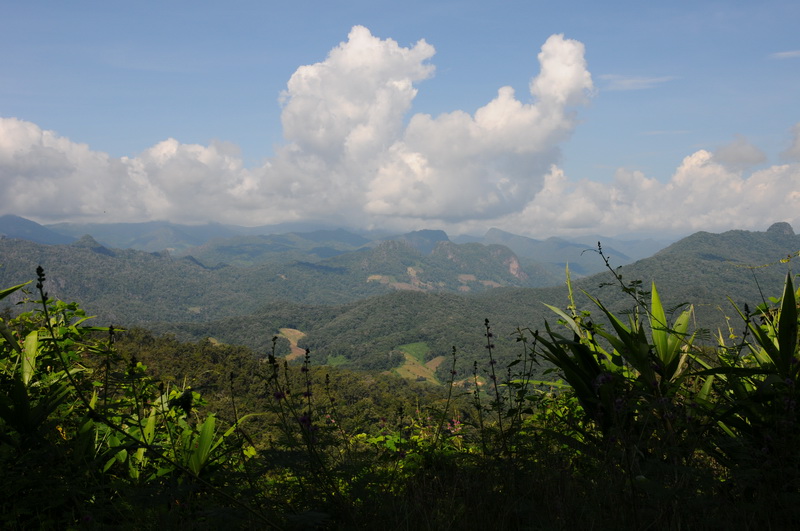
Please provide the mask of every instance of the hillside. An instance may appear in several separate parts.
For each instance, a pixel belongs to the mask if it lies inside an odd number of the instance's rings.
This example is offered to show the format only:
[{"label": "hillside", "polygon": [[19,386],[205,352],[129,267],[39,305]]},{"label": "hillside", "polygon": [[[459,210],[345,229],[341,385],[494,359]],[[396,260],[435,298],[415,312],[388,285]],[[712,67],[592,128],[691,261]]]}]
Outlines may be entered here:
[{"label": "hillside", "polygon": [[649,256],[675,240],[625,239],[591,236],[572,241],[559,238],[550,238],[542,241],[491,228],[483,237],[460,235],[452,240],[442,230],[419,230],[404,234],[388,235],[378,231],[331,229],[312,223],[289,223],[258,227],[248,227],[211,223],[203,225],[184,225],[161,221],[134,223],[60,223],[44,226],[18,216],[0,216],[0,235],[47,244],[67,244],[88,234],[107,248],[141,250],[149,252],[167,251],[177,257],[190,257],[208,268],[229,265],[245,267],[271,262],[305,261],[315,262],[364,247],[376,247],[386,241],[403,241],[424,254],[430,254],[440,242],[497,244],[509,247],[517,256],[524,267],[531,267],[539,274],[560,276],[565,264],[569,263],[575,276],[584,276],[601,271],[603,267],[587,253],[601,240],[608,255],[621,264]]},{"label": "hillside", "polygon": [[24,218],[13,215],[4,215],[0,217],[0,237],[9,238],[23,239],[42,244],[68,244],[75,240],[75,237],[68,236],[49,229],[39,224]]},{"label": "hillside", "polygon": [[736,230],[718,234],[698,232],[671,245],[648,259],[637,262],[622,269],[627,280],[640,279],[647,285],[654,280],[658,283],[660,292],[667,294],[667,304],[693,302],[699,323],[713,328],[722,323],[722,314],[732,315],[729,297],[739,306],[759,304],[766,297],[779,296],[787,270],[792,268],[793,262],[785,264],[780,261],[800,251],[800,236],[795,235],[789,224],[774,224],[765,232],[759,232]]},{"label": "hillside", "polygon": [[339,229],[337,230],[320,230],[304,233],[295,233],[260,235],[245,235],[222,238],[215,238],[199,246],[186,248],[178,255],[183,256],[191,256],[206,265],[211,266],[222,264],[246,267],[271,262],[309,261],[315,262],[347,252],[356,250],[370,243],[370,239]]},{"label": "hillside", "polygon": [[[517,328],[543,329],[545,319],[554,324],[556,319],[543,303],[566,307],[567,293],[564,285],[550,288],[498,288],[468,297],[444,293],[395,292],[330,308],[267,305],[254,315],[199,325],[158,325],[158,331],[170,330],[187,339],[211,336],[229,343],[242,342],[260,351],[267,349],[272,332],[283,326],[300,329],[306,334],[299,346],[311,348],[315,363],[328,363],[332,358],[356,368],[384,368],[394,366],[403,359],[400,346],[421,341],[428,347],[426,360],[449,355],[453,346],[457,347],[460,356],[459,373],[462,377],[470,373],[473,361],[485,359],[483,319],[488,318],[496,335],[495,342],[499,358],[509,361],[520,352],[514,336]],[[726,326],[725,315],[732,317],[732,326],[742,330],[728,296],[737,304],[756,304],[766,297],[780,294],[788,265],[779,262],[800,248],[800,237],[771,229],[766,232],[732,231],[720,234],[698,233],[675,243],[654,256],[617,269],[624,283],[641,280],[643,290],[655,281],[667,309],[688,302],[695,306],[696,328],[714,331]],[[580,308],[594,310],[594,319],[601,323],[600,315],[580,290],[586,290],[616,312],[625,312],[633,307],[633,299],[622,291],[609,271],[573,281]],[[699,339],[711,342],[710,333],[702,333]],[[272,330],[260,335],[252,330]],[[601,263],[600,255],[591,253]]]},{"label": "hillside", "polygon": [[[541,328],[545,320],[556,321],[543,303],[565,307],[567,299],[562,270],[557,277],[540,264],[528,265],[506,246],[475,243],[455,244],[439,231],[420,231],[315,260],[276,261],[245,267],[206,264],[192,256],[175,257],[170,254],[108,248],[87,236],[70,245],[45,245],[7,238],[0,241],[0,282],[7,286],[30,280],[37,265],[45,267],[51,296],[77,301],[100,322],[124,326],[142,325],[187,339],[213,337],[225,343],[246,345],[263,352],[283,327],[304,333],[298,346],[313,349],[315,363],[344,363],[355,368],[387,369],[403,360],[403,345],[421,343],[424,361],[449,355],[454,345],[460,353],[459,375],[469,374],[472,362],[483,357],[483,320],[488,318],[496,334],[497,355],[508,361],[519,352],[513,333],[519,327]],[[731,231],[722,234],[696,233],[647,258],[618,268],[624,284],[639,280],[646,291],[655,280],[667,308],[688,302],[694,304],[697,327],[713,331],[725,325],[724,315],[735,315],[727,296],[739,304],[757,304],[764,297],[779,294],[787,266],[780,261],[800,249],[800,239],[787,224],[776,224],[765,232]],[[632,299],[619,288],[610,272],[573,279],[580,306],[592,309],[580,290],[586,290],[617,312],[632,308]],[[363,244],[360,238],[340,230],[283,236],[295,249]],[[606,267],[598,252],[586,252],[582,256],[593,268]],[[610,265],[616,268],[625,257],[609,253]]]},{"label": "hillside", "polygon": [[153,252],[163,251],[169,249],[175,251],[202,244],[212,238],[234,237],[240,233],[236,230],[219,224],[212,224],[193,226],[175,224],[163,221],[152,221],[143,223],[119,223],[99,224],[61,223],[48,225],[48,230],[76,239],[88,234],[109,247],[124,249],[128,248]]},{"label": "hillside", "polygon": [[[548,269],[551,273],[562,274],[567,263],[575,276],[586,276],[600,272],[604,269],[604,265],[592,251],[596,246],[596,240],[591,245],[587,244],[572,242],[559,238],[552,237],[542,241],[517,235],[496,229],[490,229],[481,241],[486,244],[500,244],[508,247],[521,257],[548,264]],[[620,265],[626,264],[633,261],[626,255],[607,245],[605,252],[611,258]]]},{"label": "hillside", "polygon": [[176,258],[167,252],[155,253],[107,248],[88,235],[71,245],[43,245],[23,240],[0,239],[0,281],[4,285],[14,285],[31,279],[37,266],[43,265],[50,281],[49,289],[52,296],[81,303],[88,311],[104,321],[126,326],[156,322],[200,322],[251,313],[268,303],[287,303],[326,305],[341,304],[396,290],[478,292],[501,286],[531,286],[549,279],[532,271],[528,274],[508,248],[475,244],[463,246],[441,241],[442,248],[426,256],[404,241],[387,241],[374,248],[365,248],[314,262],[306,261],[270,262],[251,267],[209,266],[190,256]]}]

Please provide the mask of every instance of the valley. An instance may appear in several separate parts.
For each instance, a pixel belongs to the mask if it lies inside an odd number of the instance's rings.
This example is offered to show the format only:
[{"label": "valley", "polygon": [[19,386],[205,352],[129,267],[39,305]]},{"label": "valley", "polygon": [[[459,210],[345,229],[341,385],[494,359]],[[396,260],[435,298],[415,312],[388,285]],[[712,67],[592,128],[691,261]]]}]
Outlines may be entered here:
[{"label": "valley", "polygon": [[[538,263],[499,243],[455,242],[439,231],[422,231],[333,253],[310,245],[320,234],[269,235],[294,249],[215,243],[222,255],[110,248],[87,234],[69,243],[39,243],[7,236],[0,239],[0,282],[9,287],[29,280],[41,263],[45,306],[33,284],[4,291],[3,327],[2,434],[6,467],[25,489],[45,490],[58,501],[49,514],[62,515],[62,506],[90,504],[94,497],[73,494],[75,485],[108,501],[91,509],[104,523],[126,521],[221,521],[245,528],[316,529],[333,514],[337,528],[373,528],[388,515],[403,528],[408,507],[465,509],[459,499],[473,495],[460,527],[488,528],[520,507],[530,508],[518,521],[541,523],[544,514],[553,528],[618,527],[636,529],[643,516],[655,524],[679,502],[678,520],[707,528],[719,519],[700,506],[724,506],[729,522],[753,514],[752,491],[762,512],[781,528],[794,518],[796,492],[772,502],[776,477],[781,485],[795,484],[786,466],[796,453],[796,412],[787,406],[796,395],[797,303],[791,272],[800,244],[790,225],[778,223],[763,231],[697,232],[641,259],[618,265],[614,249],[581,250],[577,264]],[[27,510],[28,497],[9,483],[5,514],[36,519],[41,512]],[[540,498],[543,491],[553,500],[572,492],[567,512]],[[743,322],[737,312],[747,312],[764,301],[763,312]],[[104,509],[135,498],[126,514]],[[599,509],[581,517],[588,500]],[[258,510],[241,511],[244,499]],[[164,509],[163,499],[181,501]]]},{"label": "valley", "polygon": [[[12,285],[29,280],[40,263],[48,275],[51,296],[78,302],[100,323],[124,328],[141,327],[189,341],[210,337],[229,345],[242,345],[261,353],[270,350],[272,336],[279,336],[279,352],[298,362],[308,347],[312,363],[340,365],[361,370],[396,371],[412,379],[445,382],[451,367],[440,364],[457,348],[456,378],[467,378],[475,361],[482,359],[483,321],[488,318],[495,333],[498,359],[507,362],[516,358],[516,330],[540,328],[557,320],[544,303],[562,307],[568,303],[565,276],[568,267],[578,305],[592,310],[583,289],[600,298],[612,311],[627,311],[633,303],[621,287],[635,281],[645,291],[654,281],[669,308],[692,302],[695,322],[701,337],[711,340],[734,310],[730,300],[739,305],[778,292],[786,267],[779,261],[800,249],[800,240],[789,227],[778,224],[766,232],[730,231],[722,234],[696,233],[632,263],[625,254],[603,245],[603,255],[582,245],[552,239],[540,242],[492,229],[485,239],[494,243],[454,243],[443,231],[422,231],[374,240],[339,229],[279,234],[219,236],[220,227],[212,227],[205,242],[178,252],[109,248],[87,235],[68,244],[45,244],[7,236],[0,241],[0,283]],[[31,227],[15,218],[15,225],[0,228],[8,232],[23,223],[28,235],[52,229]],[[147,241],[145,234],[134,238],[133,227],[126,227],[127,241]],[[533,257],[548,249],[552,261],[534,261]],[[122,240],[107,229],[96,231],[115,241]],[[611,273],[609,266],[622,276],[622,286]],[[193,242],[203,240],[195,227]],[[424,350],[407,347],[425,344]],[[584,276],[576,272],[600,271]]]}]

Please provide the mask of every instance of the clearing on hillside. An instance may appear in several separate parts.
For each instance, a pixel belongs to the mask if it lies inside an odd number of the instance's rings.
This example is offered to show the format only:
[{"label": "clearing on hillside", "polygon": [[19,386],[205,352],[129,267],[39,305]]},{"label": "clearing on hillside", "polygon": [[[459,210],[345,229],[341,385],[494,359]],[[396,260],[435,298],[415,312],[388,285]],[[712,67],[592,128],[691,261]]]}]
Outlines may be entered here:
[{"label": "clearing on hillside", "polygon": [[295,329],[287,328],[281,328],[279,331],[279,336],[286,338],[290,343],[291,353],[285,358],[289,361],[302,358],[305,354],[305,349],[298,347],[297,342],[307,335],[303,332]]},{"label": "clearing on hillside", "polygon": [[444,360],[445,356],[438,356],[424,363],[425,356],[431,351],[426,342],[418,342],[399,346],[396,349],[404,354],[405,362],[399,367],[392,371],[404,378],[417,381],[424,380],[436,384],[441,384],[435,375],[435,371]]}]

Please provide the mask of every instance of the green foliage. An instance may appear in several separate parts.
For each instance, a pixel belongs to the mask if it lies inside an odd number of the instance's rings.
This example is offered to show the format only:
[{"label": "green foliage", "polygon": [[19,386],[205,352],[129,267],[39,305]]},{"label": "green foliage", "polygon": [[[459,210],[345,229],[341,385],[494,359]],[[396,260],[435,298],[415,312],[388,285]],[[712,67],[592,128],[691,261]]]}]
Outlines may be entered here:
[{"label": "green foliage", "polygon": [[[388,241],[373,249],[356,249],[357,245],[344,241],[337,243],[309,233],[303,237],[296,235],[244,238],[271,241],[267,248],[281,245],[297,250],[265,262],[233,260],[238,266],[228,266],[199,260],[192,256],[174,257],[167,251],[151,253],[129,249],[108,249],[88,236],[70,245],[44,245],[8,238],[0,241],[3,266],[0,270],[0,285],[16,284],[40,263],[46,266],[51,277],[53,293],[63,300],[77,300],[101,318],[127,326],[164,322],[198,322],[253,313],[269,303],[332,305],[346,303],[402,289],[411,289],[432,292],[457,292],[468,287],[471,292],[487,291],[496,286],[530,286],[542,284],[537,277],[511,273],[509,263],[514,257],[509,249],[475,244],[460,246],[449,242],[434,254],[424,255],[404,242]],[[322,259],[318,254],[335,254],[329,244],[350,252]],[[369,279],[374,275],[396,277],[394,284]],[[236,244],[230,252],[249,254],[248,246]],[[476,277],[471,281],[459,280],[464,273]]]},{"label": "green foliage", "polygon": [[[729,346],[721,333],[717,350],[696,347],[688,330],[692,308],[685,310],[670,324],[654,284],[649,305],[644,304],[638,286],[626,290],[637,304],[625,323],[591,296],[612,328],[591,322],[589,312],[576,312],[573,298],[567,312],[551,306],[573,337],[568,339],[547,327],[547,337],[533,333],[542,347],[541,355],[555,366],[577,396],[584,419],[579,428],[570,435],[572,447],[595,452],[605,460],[615,462],[631,479],[629,486],[631,499],[639,497],[643,488],[649,492],[656,484],[660,493],[667,496],[690,483],[705,492],[748,493],[741,501],[748,506],[794,514],[800,462],[795,451],[800,440],[799,420],[795,409],[800,361],[798,346],[798,298],[790,273],[786,275],[783,296],[759,306],[754,314],[736,309],[746,327],[742,338],[730,331],[729,337],[739,342]],[[709,460],[716,460],[717,469],[707,467]],[[596,429],[603,437],[593,436]],[[641,311],[647,319],[638,319]],[[643,485],[632,480],[642,478]]]},{"label": "green foliage", "polygon": [[421,363],[424,363],[426,361],[426,357],[431,350],[425,342],[416,342],[403,345],[399,345],[397,349],[412,356]]},{"label": "green foliage", "polygon": [[[397,327],[417,312],[433,320],[428,334],[393,334],[390,323],[377,320],[393,343],[420,360],[446,354],[439,372],[443,385],[417,385],[390,375],[328,367],[313,361],[348,356],[348,351],[307,350],[298,362],[286,362],[287,344],[275,335],[260,355],[247,348],[206,339],[191,344],[146,331],[91,327],[79,305],[49,299],[42,270],[37,277],[38,301],[25,299],[21,312],[0,319],[0,465],[5,470],[0,486],[0,524],[8,528],[174,528],[345,529],[398,528],[428,529],[529,528],[786,528],[800,517],[800,433],[797,404],[800,373],[798,293],[791,273],[785,276],[782,297],[738,310],[742,332],[730,328],[711,346],[693,330],[694,306],[682,305],[670,310],[655,283],[623,282],[620,271],[610,271],[627,307],[622,311],[567,282],[565,308],[544,304],[560,322],[539,330],[519,329],[512,340],[484,320],[482,348],[471,347],[469,335],[443,353],[434,332],[448,325],[424,293],[384,299]],[[349,324],[374,317],[368,311],[331,317]],[[24,283],[0,292],[5,299],[24,293]],[[314,317],[297,312],[293,329]]]},{"label": "green foliage", "polygon": [[[236,471],[238,464],[230,462],[231,446],[229,439],[240,422],[236,421],[224,434],[216,434],[214,414],[199,418],[193,411],[191,390],[188,401],[180,400],[174,389],[171,395],[146,375],[146,367],[131,359],[123,369],[112,347],[115,330],[85,326],[86,317],[77,305],[50,300],[44,290],[45,276],[40,267],[37,287],[41,300],[32,302],[34,309],[2,323],[3,337],[0,348],[2,374],[0,400],[0,462],[8,473],[2,485],[4,527],[61,527],[83,521],[99,526],[117,526],[129,519],[142,522],[189,514],[197,509],[194,500],[199,489],[225,497],[220,489],[204,478],[207,468],[227,467],[226,472],[215,472],[217,478]],[[164,496],[182,506],[168,515],[155,504],[140,514],[142,508],[108,503],[139,495]],[[109,334],[107,342],[99,338],[102,332]],[[22,286],[2,292],[6,296]]]},{"label": "green foliage", "polygon": [[[51,292],[59,299],[80,301],[82,307],[102,321],[128,327],[139,324],[160,334],[169,333],[186,342],[212,337],[230,345],[242,345],[261,352],[270,348],[270,338],[284,327],[297,328],[307,334],[301,346],[323,353],[353,369],[388,370],[403,363],[396,346],[424,340],[431,348],[431,357],[446,356],[454,345],[459,351],[458,379],[469,378],[473,362],[482,360],[480,320],[489,318],[496,332],[495,355],[503,365],[515,359],[515,330],[527,326],[542,329],[549,310],[540,303],[565,299],[566,288],[481,288],[481,280],[493,280],[502,285],[535,285],[551,283],[529,269],[527,284],[505,279],[508,255],[491,246],[444,244],[428,256],[402,241],[391,241],[372,250],[359,251],[321,260],[307,257],[296,262],[273,262],[250,267],[215,268],[166,254],[102,248],[97,243],[86,246],[43,246],[9,238],[0,243],[4,266],[0,270],[0,285],[16,284],[25,280],[40,261],[49,269]],[[732,231],[722,234],[696,233],[649,258],[624,267],[625,278],[642,279],[642,286],[657,282],[666,311],[688,300],[694,304],[693,320],[698,336],[709,341],[712,331],[726,326],[723,309],[728,307],[727,295],[734,294],[736,304],[761,300],[760,289],[770,293],[780,288],[783,275],[774,268],[751,269],[743,266],[771,261],[761,257],[784,257],[797,249],[800,237],[759,232]],[[609,274],[575,280],[577,305],[595,307],[582,291],[602,299],[607,310],[624,318],[631,296],[613,287],[617,282]],[[471,286],[470,296],[438,292],[397,292],[391,285],[367,280],[371,274],[388,275],[412,288],[411,266],[418,283],[450,290]],[[358,244],[341,234],[281,235],[286,246],[312,249],[311,245]],[[594,253],[586,252],[577,266],[592,260],[603,266]],[[476,280],[458,281],[459,274],[473,274]],[[438,369],[437,380],[447,381],[446,369]],[[280,344],[278,355],[288,355],[288,343]],[[547,249],[559,247],[564,242],[548,241]]]}]

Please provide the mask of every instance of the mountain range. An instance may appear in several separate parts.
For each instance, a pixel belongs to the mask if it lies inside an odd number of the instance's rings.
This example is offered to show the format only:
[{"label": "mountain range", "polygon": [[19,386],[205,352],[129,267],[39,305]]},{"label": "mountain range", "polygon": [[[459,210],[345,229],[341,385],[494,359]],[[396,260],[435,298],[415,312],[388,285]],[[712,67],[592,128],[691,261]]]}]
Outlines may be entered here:
[{"label": "mountain range", "polygon": [[619,264],[625,264],[651,255],[674,241],[670,239],[617,239],[600,236],[585,237],[579,240],[568,240],[554,237],[542,240],[517,235],[494,228],[481,237],[462,235],[452,240],[441,230],[424,230],[394,235],[381,232],[323,228],[308,225],[288,224],[257,227],[246,227],[220,224],[184,225],[163,221],[98,224],[63,223],[42,225],[18,216],[0,215],[0,236],[22,239],[43,244],[68,244],[88,235],[104,247],[116,249],[131,249],[152,252],[168,251],[174,257],[190,256],[209,267],[220,265],[252,266],[268,262],[297,260],[314,262],[366,247],[374,247],[389,239],[405,241],[424,254],[430,254],[438,242],[495,244],[509,247],[525,265],[533,262],[558,277],[568,262],[576,277],[600,272],[604,266],[587,251],[595,248],[600,240],[606,252]]},{"label": "mountain range", "polygon": [[697,232],[637,261],[614,246],[602,244],[602,257],[595,248],[554,238],[538,241],[493,229],[479,242],[455,243],[442,231],[419,231],[380,239],[340,229],[215,237],[181,250],[152,252],[107,246],[88,234],[65,244],[52,238],[62,233],[6,215],[0,221],[0,286],[6,287],[32,279],[39,264],[45,268],[50,296],[78,302],[103,325],[142,326],[185,339],[212,337],[221,342],[247,345],[263,353],[276,333],[281,336],[281,349],[288,352],[290,336],[294,346],[313,349],[316,363],[344,363],[355,368],[387,369],[403,362],[410,345],[420,345],[432,370],[445,370],[439,365],[455,346],[460,353],[458,371],[463,377],[483,355],[484,318],[496,332],[497,356],[508,361],[520,352],[514,333],[520,328],[541,328],[546,320],[557,321],[544,303],[565,308],[568,294],[564,285],[565,262],[570,264],[578,306],[591,310],[592,305],[582,290],[599,298],[615,312],[630,311],[634,302],[618,284],[638,286],[646,291],[654,281],[667,307],[693,303],[696,327],[710,331],[702,337],[707,340],[719,329],[742,329],[731,304],[756,306],[770,296],[779,295],[786,272],[800,246],[800,239],[787,223],[776,223],[764,232],[730,231],[719,234]]}]

